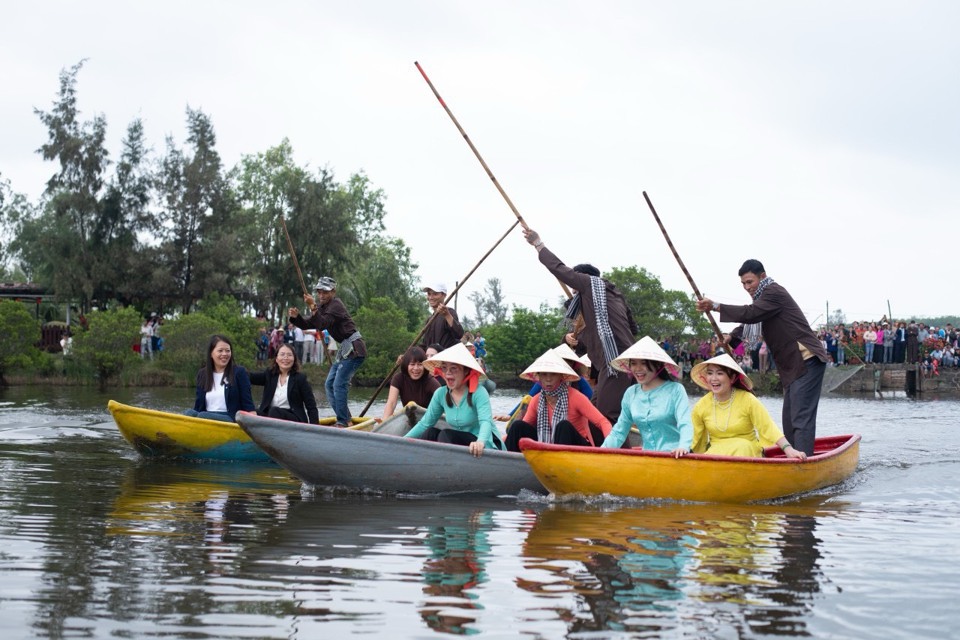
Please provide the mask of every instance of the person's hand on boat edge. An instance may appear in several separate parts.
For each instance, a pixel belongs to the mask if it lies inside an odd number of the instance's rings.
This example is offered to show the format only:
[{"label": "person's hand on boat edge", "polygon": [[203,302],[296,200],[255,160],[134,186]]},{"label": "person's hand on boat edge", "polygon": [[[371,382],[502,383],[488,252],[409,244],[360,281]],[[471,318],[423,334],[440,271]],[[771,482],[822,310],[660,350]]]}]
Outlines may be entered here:
[{"label": "person's hand on boat edge", "polygon": [[676,449],[672,452],[675,458],[679,459],[680,457],[684,456],[689,453],[690,453],[690,449],[681,448],[677,448],[679,449]]},{"label": "person's hand on boat edge", "polygon": [[484,442],[477,440],[470,443],[468,448],[470,452],[473,456],[478,458],[481,457],[484,449]]},{"label": "person's hand on boat edge", "polygon": [[796,449],[783,437],[775,443],[783,450],[785,456],[789,458],[793,458],[801,460],[801,461],[806,460],[807,456],[805,452],[800,451]]}]

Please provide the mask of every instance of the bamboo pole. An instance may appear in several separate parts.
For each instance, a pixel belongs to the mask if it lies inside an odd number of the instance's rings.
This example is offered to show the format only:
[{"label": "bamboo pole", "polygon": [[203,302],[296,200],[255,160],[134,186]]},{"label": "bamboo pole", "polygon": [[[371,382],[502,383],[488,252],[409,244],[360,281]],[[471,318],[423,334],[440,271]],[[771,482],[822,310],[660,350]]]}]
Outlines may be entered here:
[{"label": "bamboo pole", "polygon": [[[679,255],[668,234],[647,193],[644,191],[643,196],[657,223],[670,249],[687,279],[698,301],[704,299],[693,279]],[[723,334],[710,311],[706,311],[705,314],[721,345],[726,345]]]},{"label": "bamboo pole", "polygon": [[[486,259],[502,242],[513,230],[519,224],[521,224],[519,217],[480,259],[474,267],[461,279],[453,290],[449,292],[444,302],[445,306],[456,295],[461,288]],[[391,378],[399,367],[399,361],[394,364],[390,371],[374,392],[369,400],[359,415],[363,417],[376,399],[380,392]],[[439,314],[433,312],[407,349],[416,346],[429,327],[432,322],[436,321]]]},{"label": "bamboo pole", "polygon": [[296,253],[294,249],[292,241],[285,222],[285,217],[281,213],[280,218],[289,249],[290,254],[294,263],[300,284],[304,295],[309,295],[309,292],[306,287],[299,264]]},{"label": "bamboo pole", "polygon": [[[490,179],[513,213],[524,230],[529,230],[529,227],[477,149],[467,134],[441,96],[419,63],[415,61],[414,64],[453,123],[478,160]],[[567,298],[571,298],[572,294],[566,285],[558,280]]]}]

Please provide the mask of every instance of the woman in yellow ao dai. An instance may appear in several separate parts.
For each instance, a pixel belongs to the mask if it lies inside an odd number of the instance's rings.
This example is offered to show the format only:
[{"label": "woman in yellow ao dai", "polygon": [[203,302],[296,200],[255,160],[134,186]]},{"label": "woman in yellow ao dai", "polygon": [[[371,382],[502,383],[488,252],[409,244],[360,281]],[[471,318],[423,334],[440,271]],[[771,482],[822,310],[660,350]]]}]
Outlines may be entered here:
[{"label": "woman in yellow ao dai", "polygon": [[764,447],[776,444],[782,448],[786,457],[804,459],[806,455],[792,447],[761,403],[752,393],[752,382],[729,355],[723,354],[694,366],[690,377],[700,386],[710,391],[694,405],[691,414],[694,430],[692,452],[718,455],[752,457],[761,457]]}]

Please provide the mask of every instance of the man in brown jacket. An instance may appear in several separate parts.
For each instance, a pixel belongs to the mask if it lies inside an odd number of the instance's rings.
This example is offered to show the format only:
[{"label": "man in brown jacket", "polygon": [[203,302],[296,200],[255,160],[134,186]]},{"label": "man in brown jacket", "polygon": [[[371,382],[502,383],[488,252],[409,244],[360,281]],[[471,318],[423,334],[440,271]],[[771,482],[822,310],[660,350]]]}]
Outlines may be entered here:
[{"label": "man in brown jacket", "polygon": [[719,311],[721,322],[738,322],[743,323],[730,333],[730,346],[734,348],[740,343],[746,325],[760,323],[760,332],[773,356],[784,392],[782,418],[784,434],[791,445],[809,456],[813,455],[816,432],[816,419],[823,378],[829,356],[812,330],[798,305],[786,290],[767,276],[761,261],[750,259],[743,263],[739,273],[743,287],[753,298],[753,304],[742,306],[716,303],[705,297],[696,304],[700,311]]},{"label": "man in brown jacket", "polygon": [[591,265],[585,264],[570,268],[545,247],[538,234],[531,229],[525,229],[524,234],[527,241],[537,249],[540,262],[560,281],[570,287],[575,293],[567,313],[568,319],[573,320],[582,315],[583,325],[575,331],[567,334],[565,341],[580,354],[586,352],[598,374],[594,397],[598,410],[614,424],[619,416],[624,392],[635,381],[632,376],[612,368],[609,363],[636,341],[637,326],[624,297],[612,283],[599,277],[601,272]]}]

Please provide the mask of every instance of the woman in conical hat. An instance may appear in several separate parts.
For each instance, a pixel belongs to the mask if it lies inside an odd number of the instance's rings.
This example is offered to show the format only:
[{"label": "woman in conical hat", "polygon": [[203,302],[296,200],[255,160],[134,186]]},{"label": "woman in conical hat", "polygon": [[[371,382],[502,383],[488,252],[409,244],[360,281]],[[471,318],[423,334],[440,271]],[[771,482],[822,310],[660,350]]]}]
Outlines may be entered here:
[{"label": "woman in conical hat", "polygon": [[[446,384],[435,391],[423,417],[405,436],[459,445],[468,446],[473,456],[480,457],[485,447],[501,448],[495,434],[488,392],[479,382],[483,372],[478,362],[462,343],[458,343],[438,353],[422,364],[428,368],[437,367],[443,372]],[[451,428],[438,429],[434,426],[442,415]]]},{"label": "woman in conical hat", "polygon": [[664,350],[649,336],[645,336],[610,362],[612,367],[632,374],[637,383],[627,389],[622,398],[620,417],[602,446],[606,448],[620,448],[633,424],[640,430],[644,450],[671,451],[677,458],[690,452],[693,438],[689,401],[684,387],[676,380],[681,374],[680,368]]},{"label": "woman in conical hat", "polygon": [[532,397],[522,420],[517,420],[510,426],[506,440],[506,446],[509,451],[519,452],[519,442],[521,438],[529,438],[542,442],[565,445],[596,446],[597,442],[591,431],[591,422],[606,436],[612,428],[609,420],[592,404],[588,398],[567,384],[581,379],[579,375],[552,349],[543,354],[521,374],[521,378],[538,382],[542,390]]},{"label": "woman in conical hat", "polygon": [[[590,369],[590,361],[587,355],[579,355],[565,343],[560,344],[552,350],[563,359],[579,376],[579,380],[571,385],[590,399],[592,399],[593,394],[593,390],[587,377]],[[530,395],[534,395],[531,391]]]},{"label": "woman in conical hat", "polygon": [[698,386],[711,391],[696,403],[692,411],[692,420],[694,428],[693,452],[732,456],[761,457],[765,446],[779,445],[787,457],[805,459],[806,454],[793,448],[764,407],[752,392],[752,381],[729,354],[724,354],[694,365],[690,376]]}]

